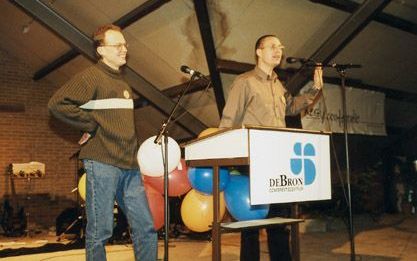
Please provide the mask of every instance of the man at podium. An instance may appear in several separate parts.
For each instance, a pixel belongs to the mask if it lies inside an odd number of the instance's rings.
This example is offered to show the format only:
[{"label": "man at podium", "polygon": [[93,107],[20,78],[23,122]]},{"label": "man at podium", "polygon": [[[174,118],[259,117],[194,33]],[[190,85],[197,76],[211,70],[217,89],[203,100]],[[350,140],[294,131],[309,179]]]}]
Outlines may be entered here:
[{"label": "man at podium", "polygon": [[[256,65],[254,69],[238,76],[231,85],[228,97],[219,126],[221,128],[230,127],[239,128],[245,125],[252,125],[282,128],[286,127],[285,120],[285,115],[295,115],[299,113],[314,101],[314,99],[323,86],[322,69],[318,64],[314,72],[314,84],[302,95],[293,96],[284,88],[273,69],[280,64],[282,57],[284,47],[276,35],[264,35],[257,40],[255,46],[255,51]],[[270,260],[291,260],[289,244],[289,230],[284,226],[267,229]],[[256,228],[255,230],[244,230],[241,234],[241,241],[240,260],[245,261],[259,260],[260,256],[259,249],[259,232]],[[270,207],[269,217],[273,217],[283,213],[278,204],[272,204]]]}]

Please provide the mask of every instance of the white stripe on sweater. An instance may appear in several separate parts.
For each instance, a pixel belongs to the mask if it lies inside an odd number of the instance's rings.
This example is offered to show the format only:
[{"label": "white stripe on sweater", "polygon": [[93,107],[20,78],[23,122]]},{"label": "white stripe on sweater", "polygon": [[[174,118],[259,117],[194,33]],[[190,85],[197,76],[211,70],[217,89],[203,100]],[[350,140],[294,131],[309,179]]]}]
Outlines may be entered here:
[{"label": "white stripe on sweater", "polygon": [[133,104],[133,99],[112,98],[108,99],[94,100],[92,100],[80,106],[79,107],[83,109],[97,110],[102,109],[133,109],[134,105]]}]

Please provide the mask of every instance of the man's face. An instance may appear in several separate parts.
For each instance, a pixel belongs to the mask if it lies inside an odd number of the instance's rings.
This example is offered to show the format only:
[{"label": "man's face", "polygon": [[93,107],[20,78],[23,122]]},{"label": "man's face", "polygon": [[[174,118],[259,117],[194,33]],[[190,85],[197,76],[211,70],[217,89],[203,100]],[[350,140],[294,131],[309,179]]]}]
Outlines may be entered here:
[{"label": "man's face", "polygon": [[122,65],[126,64],[127,47],[125,38],[121,32],[112,30],[108,30],[105,34],[104,40],[104,44],[98,47],[97,51],[101,56],[103,62],[112,68],[118,70]]},{"label": "man's face", "polygon": [[276,67],[281,61],[284,46],[281,43],[276,37],[268,37],[263,40],[260,46],[256,51],[256,53],[258,57],[258,64],[262,63],[269,66]]}]

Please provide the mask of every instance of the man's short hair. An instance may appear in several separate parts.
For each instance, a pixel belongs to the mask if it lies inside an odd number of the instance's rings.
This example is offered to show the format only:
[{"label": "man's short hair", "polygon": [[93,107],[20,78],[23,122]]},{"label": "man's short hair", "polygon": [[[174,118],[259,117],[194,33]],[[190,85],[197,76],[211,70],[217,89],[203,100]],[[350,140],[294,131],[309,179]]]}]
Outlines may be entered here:
[{"label": "man's short hair", "polygon": [[112,30],[120,32],[122,32],[121,28],[118,26],[111,24],[108,24],[101,26],[93,33],[94,47],[96,48],[104,44],[105,34],[107,31]]},{"label": "man's short hair", "polygon": [[260,48],[264,40],[269,37],[273,37],[278,38],[276,35],[268,34],[266,35],[262,35],[264,36],[259,37],[255,44],[255,60],[257,64],[258,60],[258,57],[256,53],[256,50]]}]

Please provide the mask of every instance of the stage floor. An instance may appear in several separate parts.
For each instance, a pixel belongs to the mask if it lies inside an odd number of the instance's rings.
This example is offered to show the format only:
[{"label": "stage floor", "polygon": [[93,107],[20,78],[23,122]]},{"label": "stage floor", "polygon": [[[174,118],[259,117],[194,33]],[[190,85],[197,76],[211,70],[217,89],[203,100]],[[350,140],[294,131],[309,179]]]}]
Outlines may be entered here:
[{"label": "stage floor", "polygon": [[[384,215],[375,224],[360,224],[356,226],[355,244],[356,260],[379,260],[383,261],[404,260],[417,261],[417,216]],[[338,229],[337,231],[323,232],[310,232],[301,234],[301,260],[313,261],[332,260],[350,260],[350,251],[351,247],[348,234],[346,229]],[[182,236],[177,238],[170,239],[169,248],[169,260],[177,261],[196,260],[211,260],[211,241],[201,239],[197,240]],[[14,238],[6,237],[0,237],[0,254],[8,249],[39,248],[46,244],[56,243],[56,237],[44,235],[38,235],[31,237]],[[84,249],[75,249],[71,250],[6,257],[4,260],[13,260],[37,261],[42,260],[55,261],[70,261],[85,260]],[[222,260],[239,260],[239,250],[240,234],[236,233],[222,234]],[[133,260],[133,251],[131,245],[127,244],[111,245],[106,246],[108,261],[122,261]],[[261,260],[269,260],[265,233],[261,233]],[[164,254],[164,246],[163,241],[159,241],[159,252],[158,257],[162,259]]]}]

